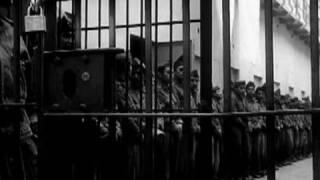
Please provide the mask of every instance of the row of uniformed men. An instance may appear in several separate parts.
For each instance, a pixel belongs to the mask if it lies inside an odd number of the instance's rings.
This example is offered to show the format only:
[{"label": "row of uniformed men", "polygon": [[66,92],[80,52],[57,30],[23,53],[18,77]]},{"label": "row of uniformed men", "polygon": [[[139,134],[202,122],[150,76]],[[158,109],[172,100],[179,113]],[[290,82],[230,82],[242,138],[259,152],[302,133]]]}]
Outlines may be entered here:
[{"label": "row of uniformed men", "polygon": [[[227,176],[237,179],[253,177],[258,177],[264,175],[267,161],[266,130],[266,122],[264,117],[235,117],[225,122],[221,119],[212,117],[212,175],[213,179],[218,179]],[[186,174],[190,177],[196,178],[199,171],[197,168],[199,156],[199,139],[200,127],[198,118],[192,118],[190,126],[192,139],[191,146],[186,147],[184,136],[182,129],[184,121],[180,118],[157,118],[156,138],[157,144],[155,152],[156,174],[157,179],[170,179],[183,178]],[[310,153],[311,140],[311,121],[309,116],[305,115],[276,116],[276,148],[277,160],[280,165],[307,155]],[[173,82],[171,82],[170,65],[166,64],[158,68],[157,99],[156,109],[161,112],[170,112],[183,109],[184,93],[183,86],[184,74],[183,57],[181,57],[174,63],[173,72]],[[125,94],[125,73],[123,70],[126,65],[124,55],[118,57],[118,81],[117,95],[118,99],[118,111],[128,111],[143,110],[145,107],[143,77],[144,66],[140,63],[138,59],[132,59],[132,63],[130,69],[129,88],[127,100]],[[266,110],[265,99],[265,86],[255,88],[254,82],[245,83],[244,81],[234,82],[231,96],[232,108],[232,112],[257,112]],[[296,98],[290,98],[290,96],[282,96],[278,90],[275,94],[275,105],[276,109],[302,109],[310,107],[310,102],[307,97],[301,101]],[[121,135],[128,133],[131,138],[136,137],[137,142],[141,142],[141,135],[144,130],[144,119],[130,118],[128,123],[123,121],[119,124],[118,128]],[[138,178],[141,170],[140,165],[142,156],[139,152],[139,143],[133,143],[130,157],[133,164],[129,165],[130,172],[129,177],[134,179]],[[197,71],[191,71],[190,85],[191,93],[190,101],[192,110],[197,110],[200,104],[198,91],[199,75]],[[219,92],[219,87],[213,87],[212,92],[212,112],[222,112],[222,96]],[[185,165],[190,158],[191,162],[193,168],[189,169],[187,174]],[[131,129],[131,132],[125,132],[124,129]],[[123,129],[122,125],[132,127]],[[187,148],[191,148],[188,155]]]}]

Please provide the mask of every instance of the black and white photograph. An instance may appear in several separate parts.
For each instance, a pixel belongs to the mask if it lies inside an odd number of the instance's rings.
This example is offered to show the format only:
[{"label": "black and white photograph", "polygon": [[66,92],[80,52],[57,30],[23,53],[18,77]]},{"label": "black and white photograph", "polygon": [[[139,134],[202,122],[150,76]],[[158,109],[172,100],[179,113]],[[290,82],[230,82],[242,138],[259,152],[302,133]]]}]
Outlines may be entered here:
[{"label": "black and white photograph", "polygon": [[320,180],[320,67],[319,0],[0,0],[0,180]]}]

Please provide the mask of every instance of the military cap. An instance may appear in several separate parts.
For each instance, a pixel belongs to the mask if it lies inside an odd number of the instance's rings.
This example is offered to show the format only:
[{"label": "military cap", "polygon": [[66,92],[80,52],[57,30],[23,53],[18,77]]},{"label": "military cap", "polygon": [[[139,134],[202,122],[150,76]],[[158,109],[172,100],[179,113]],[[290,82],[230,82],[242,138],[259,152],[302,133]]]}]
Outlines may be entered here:
[{"label": "military cap", "polygon": [[297,102],[299,101],[298,97],[294,97],[292,100],[292,101]]},{"label": "military cap", "polygon": [[165,63],[165,64],[158,66],[158,71],[159,73],[163,73],[166,67],[170,67],[170,64],[169,63]]},{"label": "military cap", "polygon": [[286,99],[286,96],[284,95],[280,95],[280,99],[283,101],[287,100]]},{"label": "military cap", "polygon": [[119,53],[121,54],[117,54],[115,57],[116,63],[116,67],[117,73],[119,73],[127,71],[127,67],[130,62],[130,54],[127,60],[126,55],[126,53]]},{"label": "military cap", "polygon": [[256,93],[259,91],[263,91],[265,94],[265,90],[264,86],[260,86],[262,87],[257,87],[256,89]]},{"label": "military cap", "polygon": [[174,63],[174,68],[175,72],[176,70],[179,66],[183,66],[184,65],[183,56],[180,56]]},{"label": "military cap", "polygon": [[61,23],[61,27],[63,30],[61,31],[72,31],[72,26],[73,14],[68,12],[63,12],[61,19],[60,25]]},{"label": "military cap", "polygon": [[133,69],[136,68],[142,68],[144,71],[146,68],[146,67],[144,63],[139,59],[137,58],[133,58],[132,61],[132,65]]},{"label": "military cap", "polygon": [[279,89],[277,89],[274,93],[275,96],[279,96],[280,98],[281,94],[281,90]]},{"label": "military cap", "polygon": [[199,74],[197,70],[193,70],[191,73],[191,77],[199,78]]},{"label": "military cap", "polygon": [[212,92],[216,93],[216,92],[220,90],[220,87],[219,86],[216,86],[212,87]]},{"label": "military cap", "polygon": [[266,91],[266,84],[264,83],[261,87],[263,91],[267,92]]},{"label": "military cap", "polygon": [[310,97],[308,95],[307,97],[303,97],[302,100],[305,101],[310,101]]},{"label": "military cap", "polygon": [[249,81],[246,86],[246,88],[253,87],[255,88],[255,84],[251,81]]},{"label": "military cap", "polygon": [[237,88],[241,86],[246,86],[246,82],[244,81],[238,81],[234,83],[234,88]]},{"label": "military cap", "polygon": [[288,94],[285,95],[286,100],[290,100],[291,98],[292,97]]}]

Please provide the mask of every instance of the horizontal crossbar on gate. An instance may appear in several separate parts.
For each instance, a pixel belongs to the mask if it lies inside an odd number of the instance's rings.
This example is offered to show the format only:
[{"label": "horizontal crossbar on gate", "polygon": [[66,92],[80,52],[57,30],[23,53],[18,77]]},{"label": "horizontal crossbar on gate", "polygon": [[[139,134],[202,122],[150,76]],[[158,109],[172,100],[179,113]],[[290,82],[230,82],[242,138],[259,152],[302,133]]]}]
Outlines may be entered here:
[{"label": "horizontal crossbar on gate", "polygon": [[[170,25],[181,24],[184,22],[182,21],[161,21],[163,22],[152,23],[152,26],[158,25],[156,26]],[[137,23],[136,24],[122,25],[116,25],[115,27],[116,29],[123,28],[137,28],[143,26],[144,28],[145,24]],[[82,31],[97,30],[100,28],[101,29],[108,29],[111,27],[109,26],[103,26],[99,27],[82,27],[81,29]],[[192,19],[191,18],[190,23],[201,23],[201,20],[197,19]]]},{"label": "horizontal crossbar on gate", "polygon": [[25,103],[27,104],[19,103],[10,103],[6,104],[0,104],[0,109],[9,108],[16,108],[31,107],[39,107],[39,104],[35,103]]},{"label": "horizontal crossbar on gate", "polygon": [[301,110],[288,110],[274,111],[252,112],[242,112],[220,113],[98,113],[68,113],[70,112],[54,113],[48,112],[44,113],[44,116],[49,117],[121,117],[125,118],[128,117],[141,117],[139,118],[155,117],[200,117],[198,118],[205,117],[215,117],[219,118],[226,117],[234,117],[255,116],[269,116],[284,115],[305,114],[316,114],[320,113],[320,108],[313,108],[315,109]]}]

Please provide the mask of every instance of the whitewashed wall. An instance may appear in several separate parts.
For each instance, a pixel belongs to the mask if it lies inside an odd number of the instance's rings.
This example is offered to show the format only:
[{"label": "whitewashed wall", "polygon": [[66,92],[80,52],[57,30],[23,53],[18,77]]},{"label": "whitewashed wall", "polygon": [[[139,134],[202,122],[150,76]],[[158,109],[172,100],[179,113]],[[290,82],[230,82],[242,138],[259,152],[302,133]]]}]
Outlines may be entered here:
[{"label": "whitewashed wall", "polygon": [[[254,0],[230,0],[231,23],[231,43],[232,67],[239,70],[239,80],[254,81],[254,76],[262,77],[262,83],[265,83],[265,70],[264,11],[260,9],[260,1]],[[294,95],[301,98],[301,91],[305,91],[306,95],[310,97],[311,88],[310,48],[290,32],[285,25],[279,23],[277,19],[274,19],[274,58],[275,64],[274,69],[276,82],[280,83],[280,88],[283,94],[289,93],[289,87],[294,88]],[[222,45],[222,0],[213,1],[213,63],[213,75],[212,80],[214,85],[223,86]],[[194,56],[200,56],[200,27],[199,23],[191,24],[191,29],[192,51]],[[88,8],[88,27],[98,26],[98,0],[90,0]],[[129,21],[130,24],[140,24],[140,0],[130,0]],[[126,22],[125,10],[126,4],[126,0],[116,0],[116,21],[117,25],[124,25]],[[169,21],[169,0],[159,0],[159,22],[165,21]],[[173,0],[173,21],[182,21],[182,0]],[[191,0],[191,19],[200,19],[200,0]],[[158,38],[159,42],[169,42],[169,26],[159,26]],[[98,35],[97,31],[88,31],[88,48],[98,48]],[[117,47],[124,48],[126,40],[125,29],[118,29],[116,37]],[[108,26],[108,0],[102,0],[102,15],[102,26]],[[173,41],[182,41],[182,25],[173,25]],[[109,35],[107,30],[102,30],[102,47],[108,47]],[[192,61],[193,69],[199,69],[199,63],[193,56]],[[134,28],[129,30],[131,34],[140,35],[140,28]],[[71,6],[70,2],[66,2],[64,6],[65,10],[71,11]],[[82,0],[82,14],[85,12],[84,4],[84,0]],[[82,15],[82,25],[84,27],[85,23],[85,19]],[[155,0],[153,0],[153,14],[155,13],[154,4]],[[84,38],[82,38],[82,47],[84,47]],[[155,39],[153,31],[153,41]],[[82,37],[85,37],[83,32]]]}]

